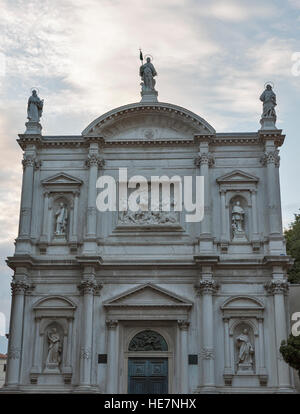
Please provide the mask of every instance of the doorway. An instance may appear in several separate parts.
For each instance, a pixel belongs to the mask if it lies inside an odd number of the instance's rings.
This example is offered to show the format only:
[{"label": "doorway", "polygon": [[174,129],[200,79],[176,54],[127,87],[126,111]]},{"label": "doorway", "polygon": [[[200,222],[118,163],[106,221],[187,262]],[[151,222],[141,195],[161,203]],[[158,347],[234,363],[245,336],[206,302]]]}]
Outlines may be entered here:
[{"label": "doorway", "polygon": [[152,358],[140,357],[132,357],[128,359],[128,394],[168,394],[168,358],[150,357]]}]

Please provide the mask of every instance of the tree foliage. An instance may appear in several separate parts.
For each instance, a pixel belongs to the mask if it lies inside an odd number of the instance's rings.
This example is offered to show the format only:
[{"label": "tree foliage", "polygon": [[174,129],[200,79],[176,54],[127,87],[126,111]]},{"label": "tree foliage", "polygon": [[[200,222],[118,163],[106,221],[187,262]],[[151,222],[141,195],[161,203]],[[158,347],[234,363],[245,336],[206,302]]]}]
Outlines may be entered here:
[{"label": "tree foliage", "polygon": [[295,220],[291,224],[288,230],[284,232],[286,243],[287,254],[291,256],[291,257],[295,259],[294,265],[289,269],[288,273],[289,283],[300,283],[300,214],[295,214]]},{"label": "tree foliage", "polygon": [[280,352],[282,355],[285,362],[287,363],[298,372],[299,380],[300,378],[300,335],[298,336],[293,336],[291,333],[287,341],[282,341],[280,348]]}]

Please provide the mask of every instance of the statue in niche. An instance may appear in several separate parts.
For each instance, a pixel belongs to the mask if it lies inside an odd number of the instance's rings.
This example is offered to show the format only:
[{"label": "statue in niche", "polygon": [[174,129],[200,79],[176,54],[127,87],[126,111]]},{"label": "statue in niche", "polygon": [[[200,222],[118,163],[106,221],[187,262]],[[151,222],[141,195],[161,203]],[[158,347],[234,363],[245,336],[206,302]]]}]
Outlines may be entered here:
[{"label": "statue in niche", "polygon": [[42,115],[44,100],[42,100],[38,97],[37,92],[36,90],[33,90],[31,95],[28,100],[27,113],[27,117],[30,122],[39,122]]},{"label": "statue in niche", "polygon": [[155,85],[156,81],[155,81],[154,77],[158,75],[151,61],[150,57],[147,57],[146,62],[146,63],[141,66],[140,69],[140,75],[143,81],[141,84],[142,86],[142,90],[145,91],[154,91],[155,89]]},{"label": "statue in niche", "polygon": [[254,349],[250,341],[248,329],[244,329],[242,333],[236,338],[236,344],[238,351],[238,368],[242,370],[252,370],[253,366],[253,361]]},{"label": "statue in niche", "polygon": [[46,360],[46,367],[49,368],[58,368],[59,365],[61,361],[61,341],[60,336],[55,327],[53,327],[49,332],[48,330],[47,336],[49,345],[48,348],[48,352]]},{"label": "statue in niche", "polygon": [[58,209],[55,214],[56,220],[56,229],[55,234],[58,235],[65,235],[66,231],[68,217],[68,213],[67,209],[63,203],[61,202]]},{"label": "statue in niche", "polygon": [[277,105],[276,100],[276,94],[273,92],[272,87],[269,83],[266,87],[265,91],[261,94],[260,99],[263,103],[263,109],[262,118],[276,118],[275,106]]},{"label": "statue in niche", "polygon": [[232,228],[234,239],[237,238],[241,238],[245,239],[245,225],[244,223],[245,213],[244,209],[240,206],[240,201],[236,201],[232,208]]}]

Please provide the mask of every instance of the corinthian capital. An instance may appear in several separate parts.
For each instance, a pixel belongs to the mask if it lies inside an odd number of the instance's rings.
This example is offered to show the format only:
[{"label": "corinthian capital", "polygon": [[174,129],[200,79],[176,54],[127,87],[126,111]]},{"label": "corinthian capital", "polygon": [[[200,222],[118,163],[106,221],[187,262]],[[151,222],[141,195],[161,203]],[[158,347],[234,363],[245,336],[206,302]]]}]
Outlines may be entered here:
[{"label": "corinthian capital", "polygon": [[273,280],[265,284],[265,288],[269,294],[273,294],[271,295],[278,294],[285,294],[288,292],[289,286],[288,282],[285,280]]},{"label": "corinthian capital", "polygon": [[216,293],[219,288],[219,284],[213,279],[207,279],[209,280],[204,279],[206,280],[200,280],[198,284],[195,285],[195,288],[198,294],[202,295],[205,294],[212,294]]},{"label": "corinthian capital", "polygon": [[99,293],[99,292],[102,287],[102,285],[97,283],[96,281],[92,279],[93,280],[84,280],[78,285],[78,289],[80,290],[83,295],[90,294],[95,295],[93,294]]},{"label": "corinthian capital", "polygon": [[196,157],[194,161],[196,166],[198,166],[198,167],[205,164],[211,167],[214,165],[214,158],[211,153],[207,152],[209,153],[203,153]]},{"label": "corinthian capital", "polygon": [[30,286],[27,282],[20,280],[16,280],[11,283],[11,287],[12,295],[24,295],[26,291]]},{"label": "corinthian capital", "polygon": [[270,164],[274,164],[276,166],[274,167],[279,167],[280,163],[280,158],[278,149],[273,151],[271,151],[265,152],[265,153],[261,158],[261,160],[260,160],[263,166]]},{"label": "corinthian capital", "polygon": [[24,154],[24,156],[22,162],[23,168],[30,167],[35,167],[35,157],[32,155]]},{"label": "corinthian capital", "polygon": [[87,159],[86,162],[86,166],[90,168],[92,166],[97,166],[99,168],[103,168],[103,167],[105,163],[104,159],[100,158],[98,155],[94,154],[89,154]]}]

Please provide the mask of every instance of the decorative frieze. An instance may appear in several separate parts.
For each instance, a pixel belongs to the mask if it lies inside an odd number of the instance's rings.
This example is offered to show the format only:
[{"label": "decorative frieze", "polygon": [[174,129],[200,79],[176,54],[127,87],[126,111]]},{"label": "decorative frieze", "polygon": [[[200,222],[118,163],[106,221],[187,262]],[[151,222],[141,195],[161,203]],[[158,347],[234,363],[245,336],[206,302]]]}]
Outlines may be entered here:
[{"label": "decorative frieze", "polygon": [[202,359],[208,360],[215,359],[215,353],[213,348],[202,347],[200,354]]}]

